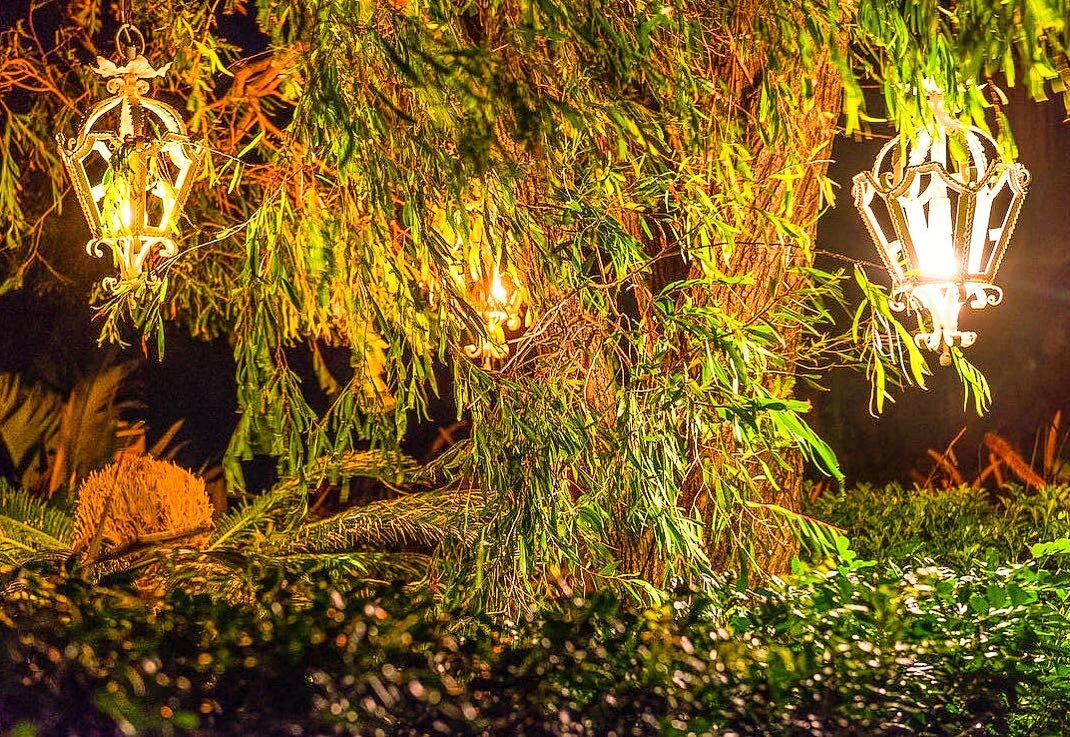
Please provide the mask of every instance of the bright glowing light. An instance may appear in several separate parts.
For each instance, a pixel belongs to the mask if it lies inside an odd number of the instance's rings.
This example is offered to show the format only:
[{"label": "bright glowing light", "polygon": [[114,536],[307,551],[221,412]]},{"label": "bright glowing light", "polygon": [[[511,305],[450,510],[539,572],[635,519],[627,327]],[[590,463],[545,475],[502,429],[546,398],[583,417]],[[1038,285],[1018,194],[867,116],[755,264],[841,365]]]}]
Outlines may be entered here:
[{"label": "bright glowing light", "polygon": [[[918,345],[941,351],[941,363],[950,363],[951,346],[970,346],[976,339],[976,333],[959,330],[958,319],[963,305],[977,309],[999,304],[1004,293],[994,282],[1028,186],[1029,175],[1023,165],[1001,159],[996,142],[980,129],[955,127],[934,132],[920,134],[914,146],[901,150],[898,139],[890,142],[882,149],[872,170],[858,174],[854,179],[854,200],[892,278],[892,307],[928,313],[932,330],[914,335]],[[962,153],[956,158],[950,155],[952,137]],[[878,213],[873,207],[875,198],[884,202],[884,213]]]},{"label": "bright glowing light", "polygon": [[136,277],[159,260],[179,253],[173,238],[177,221],[207,150],[191,140],[177,110],[148,96],[149,80],[166,75],[169,64],[155,70],[140,53],[120,66],[99,57],[95,71],[107,80],[107,90],[113,95],[94,106],[74,137],[59,140],[61,157],[68,171],[93,236],[86,247],[89,254],[99,257],[110,251],[119,270],[118,276],[105,278],[104,287],[114,291],[122,281]]},{"label": "bright glowing light", "polygon": [[520,330],[529,314],[523,303],[521,292],[510,279],[510,285],[503,279],[498,267],[494,267],[489,279],[483,282],[483,286],[475,290],[473,297],[477,307],[484,320],[485,334],[465,347],[466,354],[473,358],[481,358],[484,365],[489,368],[494,361],[503,359],[508,356],[510,351],[507,333],[515,333]]},{"label": "bright glowing light", "polygon": [[502,281],[500,273],[495,269],[492,277],[490,289],[490,296],[492,301],[502,304],[508,303],[509,299],[509,294],[505,286]]}]

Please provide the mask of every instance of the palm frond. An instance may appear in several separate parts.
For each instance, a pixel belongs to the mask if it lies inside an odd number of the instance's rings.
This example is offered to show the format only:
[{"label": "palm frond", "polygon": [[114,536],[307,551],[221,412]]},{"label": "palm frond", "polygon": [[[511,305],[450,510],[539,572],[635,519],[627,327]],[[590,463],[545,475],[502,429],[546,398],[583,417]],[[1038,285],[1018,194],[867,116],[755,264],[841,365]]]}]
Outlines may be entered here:
[{"label": "palm frond", "polygon": [[18,375],[11,374],[0,374],[0,438],[7,450],[21,483],[28,486],[34,483],[36,475],[45,464],[45,449],[52,441],[59,430],[63,404],[61,396],[40,386],[25,386]]},{"label": "palm frond", "polygon": [[297,553],[279,556],[271,556],[271,560],[291,569],[296,568],[340,573],[351,579],[361,579],[369,582],[384,583],[399,580],[413,580],[424,576],[431,561],[430,557],[422,554],[361,551],[357,552],[325,553]]},{"label": "palm frond", "polygon": [[133,370],[134,364],[128,363],[110,367],[81,380],[71,393],[62,411],[49,486],[50,493],[112,460],[117,447],[116,432],[122,407],[116,400],[121,385]]},{"label": "palm frond", "polygon": [[73,512],[68,508],[34,496],[22,489],[13,489],[0,482],[0,562],[18,565],[39,557],[51,557],[68,552],[73,535]]},{"label": "palm frond", "polygon": [[147,440],[149,429],[145,422],[141,420],[126,422],[120,421],[116,434],[118,448],[116,454],[116,458],[124,455],[133,457],[147,455],[163,460],[173,461],[179,452],[188,444],[184,441],[174,442],[184,423],[184,419],[178,419],[150,446]]},{"label": "palm frond", "polygon": [[153,445],[146,450],[147,454],[166,460],[173,460],[180,450],[186,446],[184,442],[175,443],[175,438],[181,430],[185,421],[184,419],[179,419],[172,423],[169,427],[157,440]]},{"label": "palm frond", "polygon": [[342,479],[358,477],[374,479],[390,486],[404,485],[412,475],[416,473],[418,465],[414,459],[400,452],[376,450],[364,450],[347,452],[315,460],[302,475],[294,474],[280,481],[274,488],[278,491],[296,491],[325,480],[334,483]]},{"label": "palm frond", "polygon": [[262,538],[280,527],[289,527],[293,519],[305,510],[305,503],[303,497],[293,494],[291,489],[278,487],[234,509],[218,521],[216,528],[209,541],[206,550],[217,551],[240,546],[246,546],[256,538]]},{"label": "palm frond", "polygon": [[433,551],[446,537],[466,546],[473,544],[479,527],[471,518],[484,506],[485,500],[472,489],[408,494],[350,509],[329,518],[304,525],[278,542],[273,551],[275,555],[322,554],[355,551],[371,548],[380,549]]}]

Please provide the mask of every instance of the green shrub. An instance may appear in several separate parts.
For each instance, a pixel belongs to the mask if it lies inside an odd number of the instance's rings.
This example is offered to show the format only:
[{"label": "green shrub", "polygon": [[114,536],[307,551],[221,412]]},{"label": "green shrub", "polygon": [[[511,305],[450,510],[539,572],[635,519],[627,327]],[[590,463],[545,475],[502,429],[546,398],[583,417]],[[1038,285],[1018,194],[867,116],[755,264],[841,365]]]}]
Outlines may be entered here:
[{"label": "green shrub", "polygon": [[1070,536],[1070,487],[1061,486],[1026,492],[1020,489],[1007,489],[1003,496],[990,497],[987,491],[964,487],[950,490],[908,489],[893,484],[885,487],[862,485],[840,492],[822,495],[807,512],[842,528],[860,557],[884,562],[927,559],[957,569],[970,566],[975,559],[1022,561],[1028,559],[1031,545]]},{"label": "green shrub", "polygon": [[949,735],[1061,735],[1070,733],[1069,574],[1036,566],[977,566],[959,575],[945,568],[908,569],[846,564],[837,570],[800,571],[788,581],[746,596],[727,586],[716,596],[686,596],[655,610],[630,610],[608,595],[562,603],[559,609],[509,626],[439,614],[430,601],[410,600],[404,591],[388,588],[371,597],[347,593],[326,582],[295,582],[270,571],[261,576],[259,601],[249,606],[177,592],[164,601],[144,601],[118,585],[93,587],[77,579],[8,571],[0,628],[0,731],[31,724],[42,734],[296,734],[526,734]]}]

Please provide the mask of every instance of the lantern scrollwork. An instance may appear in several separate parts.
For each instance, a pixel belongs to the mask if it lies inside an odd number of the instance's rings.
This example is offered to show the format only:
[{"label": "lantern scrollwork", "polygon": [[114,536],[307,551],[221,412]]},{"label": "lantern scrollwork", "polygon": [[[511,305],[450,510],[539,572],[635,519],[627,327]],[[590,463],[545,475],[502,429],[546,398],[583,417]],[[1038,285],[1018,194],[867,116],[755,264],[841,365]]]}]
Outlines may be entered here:
[{"label": "lantern scrollwork", "polygon": [[510,351],[508,333],[518,333],[526,324],[528,313],[524,305],[522,292],[507,273],[503,275],[496,265],[490,275],[475,286],[471,291],[471,298],[484,322],[485,333],[464,347],[466,355],[474,359],[482,359],[484,367],[508,357]]}]

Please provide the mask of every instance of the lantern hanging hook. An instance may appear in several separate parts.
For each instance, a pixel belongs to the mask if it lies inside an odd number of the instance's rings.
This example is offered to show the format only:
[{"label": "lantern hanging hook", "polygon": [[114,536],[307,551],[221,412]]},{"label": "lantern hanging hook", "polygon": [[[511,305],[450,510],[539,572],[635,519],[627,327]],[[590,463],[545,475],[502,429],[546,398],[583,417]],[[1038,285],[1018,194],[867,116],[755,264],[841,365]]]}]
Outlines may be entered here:
[{"label": "lantern hanging hook", "polygon": [[144,36],[136,26],[125,21],[119,28],[115,37],[115,43],[121,55],[124,51],[128,61],[132,60],[138,56],[143,55],[146,47]]}]

